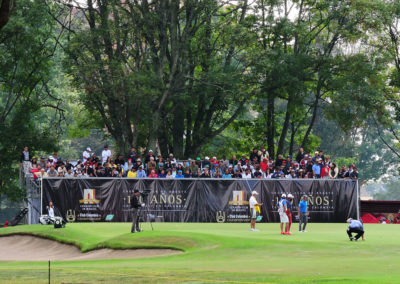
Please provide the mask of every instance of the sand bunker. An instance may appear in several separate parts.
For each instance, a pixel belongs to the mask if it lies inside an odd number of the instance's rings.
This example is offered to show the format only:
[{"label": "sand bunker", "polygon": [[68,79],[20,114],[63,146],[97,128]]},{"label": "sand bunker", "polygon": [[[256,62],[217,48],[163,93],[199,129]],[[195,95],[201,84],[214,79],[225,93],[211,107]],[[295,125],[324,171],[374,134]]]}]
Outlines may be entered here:
[{"label": "sand bunker", "polygon": [[106,259],[138,258],[158,256],[181,253],[180,251],[169,249],[130,249],[124,250],[102,249],[91,251],[83,254],[78,248],[72,245],[63,244],[56,241],[30,236],[22,235],[14,235],[12,236],[0,237],[0,246],[1,250],[0,257],[0,261],[31,261],[64,260],[83,260]]}]

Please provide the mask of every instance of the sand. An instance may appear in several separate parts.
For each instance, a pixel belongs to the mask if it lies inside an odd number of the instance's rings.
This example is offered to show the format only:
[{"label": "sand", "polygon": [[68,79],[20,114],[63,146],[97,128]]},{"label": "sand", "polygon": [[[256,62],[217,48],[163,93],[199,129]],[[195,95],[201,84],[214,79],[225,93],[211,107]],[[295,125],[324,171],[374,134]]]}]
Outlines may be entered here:
[{"label": "sand", "polygon": [[169,249],[129,249],[123,250],[103,249],[99,249],[85,253],[82,253],[76,246],[64,244],[55,241],[31,236],[21,235],[0,237],[0,246],[1,250],[0,257],[0,261],[28,261],[81,260],[114,259],[138,258],[160,256],[181,253],[180,251]]}]

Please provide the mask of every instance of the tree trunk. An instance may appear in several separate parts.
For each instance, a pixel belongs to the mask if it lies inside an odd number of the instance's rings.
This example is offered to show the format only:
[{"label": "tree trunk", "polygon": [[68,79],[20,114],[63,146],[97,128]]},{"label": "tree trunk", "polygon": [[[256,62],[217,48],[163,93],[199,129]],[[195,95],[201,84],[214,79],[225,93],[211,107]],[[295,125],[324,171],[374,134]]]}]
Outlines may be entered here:
[{"label": "tree trunk", "polygon": [[277,151],[277,155],[282,154],[283,154],[284,146],[285,141],[287,133],[289,128],[290,118],[290,114],[292,106],[292,96],[290,93],[288,98],[287,105],[287,106],[285,118],[280,137],[278,144]]},{"label": "tree trunk", "polygon": [[308,127],[302,142],[301,145],[302,148],[306,148],[307,141],[312,129],[316,119],[318,107],[319,100],[319,96],[317,95],[316,94],[315,99],[313,106],[313,113]]},{"label": "tree trunk", "polygon": [[173,128],[172,126],[173,132],[172,134],[173,138],[173,151],[174,157],[181,159],[183,159],[183,153],[184,139],[183,139],[185,127],[184,123],[185,123],[185,117],[184,107],[182,101],[183,100],[178,100],[176,101],[175,102],[174,114],[173,123]]},{"label": "tree trunk", "polygon": [[275,106],[274,101],[275,103],[275,97],[273,93],[274,92],[268,92],[267,114],[267,130],[266,134],[267,138],[268,151],[271,158],[274,159],[275,157],[274,141],[275,129],[275,115],[274,110],[275,112]]},{"label": "tree trunk", "polygon": [[293,156],[294,140],[296,132],[294,122],[292,121],[290,125],[291,125],[291,134],[289,150],[289,155]]}]

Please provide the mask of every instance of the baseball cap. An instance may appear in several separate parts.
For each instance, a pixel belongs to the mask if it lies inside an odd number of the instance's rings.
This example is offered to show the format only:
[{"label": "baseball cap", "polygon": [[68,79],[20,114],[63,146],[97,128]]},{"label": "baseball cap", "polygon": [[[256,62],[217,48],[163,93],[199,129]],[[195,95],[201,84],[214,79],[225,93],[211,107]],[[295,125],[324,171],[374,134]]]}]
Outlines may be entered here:
[{"label": "baseball cap", "polygon": [[252,195],[256,194],[257,195],[258,195],[257,191],[252,191]]},{"label": "baseball cap", "polygon": [[89,150],[87,151],[91,152],[91,148],[89,147],[87,147],[86,150]]},{"label": "baseball cap", "polygon": [[281,197],[284,198],[286,198],[286,194],[284,192]]},{"label": "baseball cap", "polygon": [[289,193],[287,196],[287,198],[293,198],[293,195]]},{"label": "baseball cap", "polygon": [[182,170],[178,170],[178,173],[182,173]]},{"label": "baseball cap", "polygon": [[201,160],[200,157],[197,157],[196,160]]},{"label": "baseball cap", "polygon": [[149,153],[151,152],[152,154],[153,150],[152,151],[150,148]]}]

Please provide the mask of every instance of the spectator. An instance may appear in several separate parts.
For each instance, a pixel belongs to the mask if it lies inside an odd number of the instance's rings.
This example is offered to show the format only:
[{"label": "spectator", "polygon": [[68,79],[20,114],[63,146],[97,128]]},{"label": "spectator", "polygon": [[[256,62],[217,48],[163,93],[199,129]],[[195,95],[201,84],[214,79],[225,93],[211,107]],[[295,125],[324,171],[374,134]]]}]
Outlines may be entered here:
[{"label": "spectator", "polygon": [[124,171],[127,172],[131,169],[133,168],[134,164],[132,163],[132,159],[130,158],[128,158],[127,163],[126,161],[123,167]]},{"label": "spectator", "polygon": [[279,167],[283,165],[283,156],[280,154],[279,154],[277,159],[275,163],[275,167]]},{"label": "spectator", "polygon": [[203,172],[200,177],[203,178],[210,178],[210,174],[208,168],[205,168]]},{"label": "spectator", "polygon": [[261,167],[257,166],[253,174],[254,179],[255,178],[259,178],[259,179],[263,177],[263,175],[261,171],[260,172],[260,168]]},{"label": "spectator", "polygon": [[329,166],[326,162],[325,164],[323,164],[321,171],[321,178],[325,178],[325,179],[329,178],[330,167]]},{"label": "spectator", "polygon": [[268,160],[269,158],[269,154],[267,150],[266,150],[264,146],[261,146],[261,148],[258,154],[259,154],[260,158],[260,161],[263,161],[264,159]]},{"label": "spectator", "polygon": [[290,174],[287,175],[286,178],[291,179],[295,179],[297,178],[296,171],[294,169],[290,169]]},{"label": "spectator", "polygon": [[212,175],[213,178],[222,178],[222,175],[220,169],[217,169]]},{"label": "spectator", "polygon": [[330,166],[329,177],[332,179],[334,179],[338,177],[338,168],[335,163],[331,163]]},{"label": "spectator", "polygon": [[24,147],[24,149],[21,154],[20,160],[21,164],[21,168],[22,166],[25,174],[29,174],[30,170],[31,163],[31,159],[28,147]]},{"label": "spectator", "polygon": [[59,159],[58,154],[59,153],[55,152],[53,154],[53,159],[54,163],[56,163],[60,160],[61,162],[61,159]]},{"label": "spectator", "polygon": [[319,158],[316,158],[313,167],[312,165],[313,176],[316,178],[320,178],[321,176],[321,168],[319,164]]},{"label": "spectator", "polygon": [[127,171],[127,177],[130,178],[137,178],[137,173],[135,168],[133,167]]},{"label": "spectator", "polygon": [[120,154],[119,154],[117,159],[115,159],[114,163],[117,165],[124,165],[125,163],[125,162],[122,155]]},{"label": "spectator", "polygon": [[254,161],[255,158],[256,160],[259,164],[260,160],[260,157],[258,153],[258,150],[255,146],[253,149],[253,152],[250,153],[250,161]]},{"label": "spectator", "polygon": [[208,156],[206,156],[205,159],[202,164],[202,168],[204,168],[208,166],[209,170],[211,166],[211,163]]},{"label": "spectator", "polygon": [[74,177],[74,173],[70,167],[69,171],[68,169],[65,175],[66,178],[70,178]]},{"label": "spectator", "polygon": [[138,170],[137,171],[137,178],[146,178],[146,174],[144,170],[143,171],[143,166],[140,166]]},{"label": "spectator", "polygon": [[150,174],[147,176],[150,178],[157,178],[158,176],[155,170],[156,169],[152,169]]},{"label": "spectator", "polygon": [[188,169],[185,171],[184,178],[191,178],[192,176],[192,174],[191,174],[189,169]]},{"label": "spectator", "polygon": [[104,146],[104,150],[102,152],[102,164],[103,164],[108,160],[106,159],[111,158],[111,150],[109,150],[109,148],[107,144]]},{"label": "spectator", "polygon": [[237,169],[232,177],[235,178],[242,178],[242,175],[238,169]]},{"label": "spectator", "polygon": [[276,179],[280,178],[284,178],[284,174],[279,167],[276,167],[274,172],[271,177],[271,178]]},{"label": "spectator", "polygon": [[198,177],[197,173],[199,169],[199,168],[195,161],[192,161],[189,167],[190,171],[191,172],[193,177]]},{"label": "spectator", "polygon": [[155,160],[155,156],[154,158],[153,150],[150,149],[148,152],[148,154],[145,158],[145,164],[147,164],[151,159],[152,157],[154,162]]},{"label": "spectator", "polygon": [[244,171],[246,172],[241,176],[245,179],[249,179],[254,177],[253,176],[251,172],[250,168],[248,168]]},{"label": "spectator", "polygon": [[157,176],[160,178],[166,178],[167,175],[164,169],[163,169],[159,172],[161,173]]},{"label": "spectator", "polygon": [[89,147],[87,147],[83,153],[82,155],[83,159],[82,158],[83,163],[84,163],[90,159],[91,148]]},{"label": "spectator", "polygon": [[226,171],[225,169],[224,175],[223,173],[222,178],[232,178],[231,173],[230,175],[228,168]]},{"label": "spectator", "polygon": [[166,179],[172,179],[175,177],[172,175],[172,171],[170,170],[167,171]]},{"label": "spectator", "polygon": [[296,161],[299,163],[304,159],[305,155],[304,149],[301,147],[300,146],[299,151],[296,156]]},{"label": "spectator", "polygon": [[236,166],[237,165],[239,161],[237,159],[235,155],[233,155],[231,160],[229,160],[229,164],[233,165],[231,166]]},{"label": "spectator", "polygon": [[353,167],[353,171],[349,174],[349,178],[353,180],[357,180],[359,176],[356,167]]},{"label": "spectator", "polygon": [[136,149],[135,147],[131,147],[131,149],[128,154],[127,157],[128,155],[128,159],[130,158],[133,164],[136,162]]},{"label": "spectator", "polygon": [[58,175],[58,173],[56,169],[55,171],[55,166],[53,165],[51,165],[49,170],[47,172],[48,177],[57,177]]},{"label": "spectator", "polygon": [[176,176],[175,174],[175,178],[184,178],[184,176],[182,172],[182,170],[178,170]]}]

